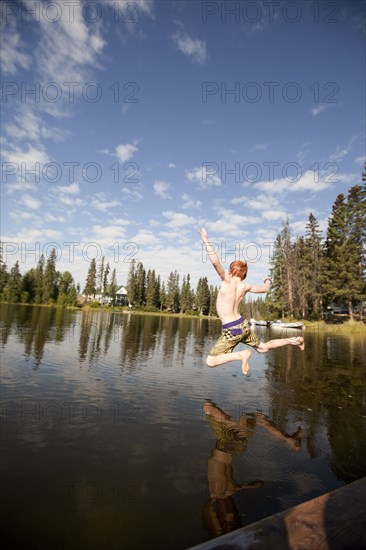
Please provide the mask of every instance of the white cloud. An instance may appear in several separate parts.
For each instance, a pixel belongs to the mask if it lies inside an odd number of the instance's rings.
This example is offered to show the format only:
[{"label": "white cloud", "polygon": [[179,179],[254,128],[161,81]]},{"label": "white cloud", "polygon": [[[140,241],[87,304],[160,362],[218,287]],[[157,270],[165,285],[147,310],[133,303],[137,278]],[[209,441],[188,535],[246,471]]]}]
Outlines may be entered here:
[{"label": "white cloud", "polygon": [[198,39],[193,38],[186,33],[183,32],[179,30],[173,34],[172,39],[175,44],[180,51],[192,59],[199,64],[204,64],[207,57],[207,53],[206,42]]},{"label": "white cloud", "polygon": [[217,209],[219,217],[214,221],[207,221],[206,226],[208,230],[220,235],[223,234],[237,237],[239,241],[244,236],[248,234],[247,228],[248,224],[258,223],[261,219],[259,217],[247,216],[228,209],[219,207]]},{"label": "white cloud", "polygon": [[262,217],[267,220],[278,220],[285,219],[289,216],[286,211],[280,210],[267,210],[262,212]]},{"label": "white cloud", "polygon": [[338,162],[342,161],[345,156],[349,153],[349,149],[347,147],[342,149],[338,146],[337,147],[334,153],[331,154],[329,158],[330,158],[331,161]]},{"label": "white cloud", "polygon": [[265,195],[261,194],[254,198],[255,199],[250,199],[246,196],[242,196],[234,198],[230,202],[233,204],[241,204],[246,207],[256,210],[263,210],[271,208],[275,208],[279,206],[279,201],[271,195]]},{"label": "white cloud", "polygon": [[212,186],[221,186],[222,183],[220,178],[213,172],[209,169],[209,165],[203,165],[200,167],[194,168],[190,170],[186,170],[185,174],[188,180],[195,183],[198,183],[199,187],[206,188]]},{"label": "white cloud", "polygon": [[329,157],[330,161],[338,162],[342,161],[344,157],[348,155],[352,149],[353,146],[360,136],[360,134],[355,134],[353,135],[352,135],[348,142],[348,143],[345,147],[341,148],[341,147],[337,145],[336,150]]},{"label": "white cloud", "polygon": [[21,201],[24,206],[31,209],[35,210],[39,209],[41,205],[41,201],[29,195],[25,195],[27,194],[21,196]]},{"label": "white cloud", "polygon": [[316,116],[323,112],[328,106],[329,108],[329,104],[320,104],[322,105],[318,105],[318,106],[311,109],[311,112],[313,116]]},{"label": "white cloud", "polygon": [[320,192],[333,186],[339,182],[348,183],[353,181],[357,175],[353,174],[342,174],[336,173],[331,175],[329,172],[325,174],[318,174],[312,170],[308,170],[302,175],[298,181],[291,181],[283,179],[276,179],[272,181],[264,181],[256,183],[255,187],[260,190],[270,194],[280,194],[286,192],[304,192],[308,191],[313,192]]},{"label": "white cloud", "polygon": [[27,150],[22,149],[19,147],[14,146],[9,150],[3,150],[3,158],[5,161],[14,163],[20,172],[23,166],[23,171],[35,169],[36,162],[41,166],[49,162],[49,159],[44,149],[35,147],[28,144],[27,146]]},{"label": "white cloud", "polygon": [[78,183],[71,183],[70,185],[66,186],[58,186],[55,190],[61,193],[75,195],[80,193],[80,188]]},{"label": "white cloud", "polygon": [[92,231],[93,239],[96,239],[98,241],[109,242],[111,245],[119,239],[125,235],[125,229],[119,225],[108,225],[104,226],[98,225],[92,226]]},{"label": "white cloud", "polygon": [[64,204],[67,206],[71,206],[73,207],[78,206],[82,206],[84,203],[81,199],[72,197],[62,196],[57,200],[63,204]]},{"label": "white cloud", "polygon": [[192,226],[196,224],[196,220],[194,218],[187,215],[183,213],[171,211],[167,211],[163,212],[163,214],[169,221],[168,220],[167,226],[173,228],[183,227],[188,225]]},{"label": "white cloud", "polygon": [[355,159],[355,163],[359,165],[363,166],[366,161],[366,156],[364,155],[362,156],[356,157]]},{"label": "white cloud", "polygon": [[306,230],[306,226],[308,222],[308,220],[298,220],[300,221],[292,222],[291,221],[290,226],[295,235],[304,235]]},{"label": "white cloud", "polygon": [[112,218],[111,221],[112,225],[130,225],[131,223],[131,221],[126,219],[118,218]]},{"label": "white cloud", "polygon": [[176,231],[168,230],[170,231],[162,231],[158,234],[165,239],[169,240],[173,240],[176,244],[182,245],[187,243],[190,242],[190,238],[187,237],[184,232],[178,230]]},{"label": "white cloud", "polygon": [[171,197],[168,192],[170,185],[169,183],[162,181],[156,181],[153,186],[155,194],[160,197],[164,199],[170,199]]},{"label": "white cloud", "polygon": [[26,139],[36,141],[42,138],[48,139],[52,139],[55,141],[60,141],[64,140],[68,133],[55,127],[47,126],[45,125],[40,117],[35,114],[29,105],[21,105],[19,109],[19,113],[14,116],[13,122],[6,124],[5,129],[7,135],[14,139]]},{"label": "white cloud", "polygon": [[28,182],[24,182],[18,181],[19,182],[8,184],[6,186],[7,192],[10,194],[17,191],[35,191],[37,190],[37,186]]},{"label": "white cloud", "polygon": [[117,206],[120,206],[120,202],[116,200],[107,200],[103,201],[97,198],[92,200],[91,205],[92,206],[97,209],[103,212],[107,212],[110,208],[113,208]]},{"label": "white cloud", "polygon": [[135,144],[131,144],[127,143],[125,144],[121,144],[117,146],[116,147],[115,151],[118,158],[121,163],[129,161],[138,150],[138,149]]},{"label": "white cloud", "polygon": [[[25,46],[21,39],[20,35],[16,30],[16,22],[14,18],[7,15],[2,16],[1,30],[2,36],[0,52],[0,64],[4,75],[13,75],[17,72],[19,68],[26,69],[31,65],[31,56],[28,55],[25,50]],[[2,9],[6,10],[6,4],[5,2]]]},{"label": "white cloud", "polygon": [[[116,18],[118,13],[119,13],[121,20],[123,16],[126,18],[126,23],[128,22],[131,24],[138,22],[139,16],[140,11],[146,14],[146,15],[153,16],[154,0],[134,0],[131,7],[131,0],[107,0],[107,3],[115,10]],[[116,11],[116,7],[118,4],[119,12]]]},{"label": "white cloud", "polygon": [[173,163],[169,163],[168,166],[168,168],[176,168],[176,165]]},{"label": "white cloud", "polygon": [[57,216],[50,214],[46,214],[45,219],[45,221],[50,222],[54,222],[65,223],[66,221],[65,217],[61,216]]},{"label": "white cloud", "polygon": [[253,146],[252,150],[262,151],[260,150],[266,150],[268,148],[269,144],[268,142],[264,143],[260,143]]},{"label": "white cloud", "polygon": [[360,176],[360,174],[358,173],[345,173],[341,174],[338,174],[335,176],[338,180],[339,182],[348,184],[355,183],[355,184],[358,183]]},{"label": "white cloud", "polygon": [[200,209],[202,204],[200,200],[194,201],[188,194],[184,193],[182,196],[183,204],[181,205],[182,209]]},{"label": "white cloud", "polygon": [[160,240],[159,239],[153,232],[148,230],[142,229],[135,235],[131,238],[131,241],[137,244],[139,247],[143,245],[155,245],[159,244]]},{"label": "white cloud", "polygon": [[131,189],[124,187],[126,188],[122,188],[122,191],[124,195],[129,197],[132,199],[136,200],[140,200],[144,197],[143,196],[139,191]]},{"label": "white cloud", "polygon": [[41,218],[37,215],[33,213],[29,212],[15,210],[15,211],[10,212],[10,217],[16,221],[18,223],[21,221],[27,221],[40,222]]},{"label": "white cloud", "polygon": [[[35,52],[35,57],[40,75],[47,82],[76,82],[80,84],[90,76],[90,70],[98,66],[98,59],[105,45],[104,41],[100,33],[100,25],[95,24],[87,25],[83,14],[84,3],[80,2],[74,2],[72,12],[73,19],[70,25],[70,10],[64,9],[60,10],[60,19],[52,24],[44,18],[40,17],[40,40]],[[75,89],[80,93],[81,86]],[[27,2],[28,7],[34,2]]]}]

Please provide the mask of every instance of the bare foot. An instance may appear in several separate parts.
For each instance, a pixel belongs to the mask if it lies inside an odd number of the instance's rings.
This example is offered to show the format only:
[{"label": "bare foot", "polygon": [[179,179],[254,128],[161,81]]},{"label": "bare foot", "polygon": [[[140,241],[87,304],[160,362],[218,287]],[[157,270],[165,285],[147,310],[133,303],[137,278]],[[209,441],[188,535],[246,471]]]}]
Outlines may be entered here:
[{"label": "bare foot", "polygon": [[297,346],[298,346],[301,351],[304,351],[305,347],[305,342],[303,337],[299,336],[300,337],[294,337],[290,338],[291,344]]},{"label": "bare foot", "polygon": [[299,426],[295,433],[291,436],[286,436],[287,442],[292,448],[296,450],[300,450],[301,448],[301,443],[303,435],[303,431],[301,427]]},{"label": "bare foot", "polygon": [[298,346],[301,351],[304,351],[305,347],[305,341],[303,337],[299,336],[300,337],[297,337],[298,342],[299,342]]},{"label": "bare foot", "polygon": [[244,350],[242,353],[242,371],[244,375],[247,375],[249,371],[249,366],[248,361],[252,353],[250,350]]}]

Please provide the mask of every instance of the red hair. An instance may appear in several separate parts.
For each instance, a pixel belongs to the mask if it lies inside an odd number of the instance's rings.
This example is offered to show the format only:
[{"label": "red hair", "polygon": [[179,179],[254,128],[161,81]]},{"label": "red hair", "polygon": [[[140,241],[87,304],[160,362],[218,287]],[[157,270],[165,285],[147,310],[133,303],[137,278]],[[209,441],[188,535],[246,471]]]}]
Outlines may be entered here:
[{"label": "red hair", "polygon": [[243,280],[246,278],[248,267],[246,262],[244,261],[236,260],[231,263],[229,267],[229,274],[233,276],[236,276]]}]

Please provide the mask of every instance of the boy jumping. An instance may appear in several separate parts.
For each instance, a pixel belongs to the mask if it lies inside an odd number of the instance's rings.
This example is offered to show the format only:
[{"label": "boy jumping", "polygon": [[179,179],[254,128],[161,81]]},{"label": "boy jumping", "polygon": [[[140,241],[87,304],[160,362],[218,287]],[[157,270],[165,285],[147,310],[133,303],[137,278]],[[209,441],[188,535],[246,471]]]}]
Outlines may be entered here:
[{"label": "boy jumping", "polygon": [[239,313],[239,306],[247,292],[258,293],[267,293],[271,283],[271,278],[265,278],[263,286],[254,286],[244,283],[247,273],[248,267],[246,262],[238,260],[231,263],[227,273],[223,268],[212,245],[209,241],[206,231],[203,227],[200,233],[211,261],[222,281],[217,298],[216,309],[222,323],[222,333],[218,340],[207,356],[206,361],[207,366],[213,367],[233,361],[240,360],[242,364],[242,372],[246,375],[249,371],[248,361],[252,352],[248,350],[233,352],[234,348],[240,343],[247,344],[262,354],[272,349],[288,345],[297,346],[304,351],[304,341],[303,337],[280,338],[263,343],[259,341],[258,337],[252,332],[247,321]]}]

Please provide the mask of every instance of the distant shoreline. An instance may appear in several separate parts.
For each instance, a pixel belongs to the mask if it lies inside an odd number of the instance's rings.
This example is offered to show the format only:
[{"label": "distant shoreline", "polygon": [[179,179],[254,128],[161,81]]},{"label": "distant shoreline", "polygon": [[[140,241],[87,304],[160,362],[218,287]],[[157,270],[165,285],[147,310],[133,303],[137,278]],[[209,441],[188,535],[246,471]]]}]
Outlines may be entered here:
[{"label": "distant shoreline", "polygon": [[[124,308],[119,309],[112,307],[91,307],[87,305],[81,306],[63,306],[55,304],[37,304],[5,302],[3,300],[0,304],[5,305],[35,307],[85,312],[96,312],[140,315],[143,316],[156,316],[195,319],[204,319],[216,321],[220,321],[219,317],[204,315],[194,315],[183,313],[177,313],[161,311],[146,311]],[[366,322],[358,320],[346,320],[342,322],[334,323],[326,323],[324,320],[312,321],[301,319],[286,319],[286,322],[303,322],[308,332],[327,332],[330,334],[340,333],[345,335],[357,333],[366,334]]]}]

